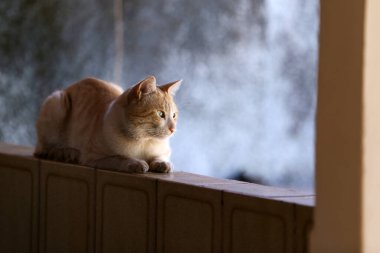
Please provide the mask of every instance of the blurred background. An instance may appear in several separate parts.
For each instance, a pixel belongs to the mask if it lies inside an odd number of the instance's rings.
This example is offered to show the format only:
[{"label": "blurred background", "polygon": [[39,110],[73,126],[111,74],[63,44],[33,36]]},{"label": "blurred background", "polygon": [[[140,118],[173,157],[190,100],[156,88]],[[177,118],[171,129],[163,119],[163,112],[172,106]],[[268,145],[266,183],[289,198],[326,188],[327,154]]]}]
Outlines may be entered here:
[{"label": "blurred background", "polygon": [[41,102],[50,92],[64,87],[87,76],[92,76],[118,83],[125,89],[152,73],[161,84],[183,78],[183,85],[175,97],[180,110],[178,131],[172,140],[173,160],[176,170],[185,171],[223,178],[232,178],[272,185],[314,190],[314,127],[315,121],[319,10],[319,0],[207,0],[112,0],[0,0],[0,141],[34,146],[36,139],[34,125]]}]

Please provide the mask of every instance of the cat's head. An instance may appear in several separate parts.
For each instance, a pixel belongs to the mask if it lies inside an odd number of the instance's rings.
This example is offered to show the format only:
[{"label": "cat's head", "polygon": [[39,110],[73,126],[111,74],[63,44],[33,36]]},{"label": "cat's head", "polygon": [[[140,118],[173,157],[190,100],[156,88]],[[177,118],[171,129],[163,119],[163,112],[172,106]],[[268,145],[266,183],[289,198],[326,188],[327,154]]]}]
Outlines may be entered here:
[{"label": "cat's head", "polygon": [[173,98],[181,83],[181,80],[176,81],[163,85],[157,86],[155,76],[149,76],[135,85],[123,93],[125,110],[126,122],[129,133],[138,138],[166,138],[171,136],[175,133],[178,117],[178,110]]}]

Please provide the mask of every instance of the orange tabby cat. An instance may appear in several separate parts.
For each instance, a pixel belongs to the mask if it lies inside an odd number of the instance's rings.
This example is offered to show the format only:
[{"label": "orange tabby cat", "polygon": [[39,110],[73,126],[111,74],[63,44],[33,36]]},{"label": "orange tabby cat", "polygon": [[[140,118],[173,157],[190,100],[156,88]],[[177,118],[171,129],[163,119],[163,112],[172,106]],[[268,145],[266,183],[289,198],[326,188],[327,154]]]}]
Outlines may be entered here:
[{"label": "orange tabby cat", "polygon": [[38,141],[35,152],[36,157],[81,164],[93,167],[121,171],[142,173],[147,171],[168,172],[173,168],[169,160],[171,151],[169,144],[169,138],[174,133],[178,116],[178,111],[172,96],[180,85],[181,80],[166,84],[161,86],[157,86],[155,77],[150,76],[124,92],[120,87],[104,81],[92,78],[87,78],[76,83],[63,90],[55,91],[44,101],[36,124]]}]

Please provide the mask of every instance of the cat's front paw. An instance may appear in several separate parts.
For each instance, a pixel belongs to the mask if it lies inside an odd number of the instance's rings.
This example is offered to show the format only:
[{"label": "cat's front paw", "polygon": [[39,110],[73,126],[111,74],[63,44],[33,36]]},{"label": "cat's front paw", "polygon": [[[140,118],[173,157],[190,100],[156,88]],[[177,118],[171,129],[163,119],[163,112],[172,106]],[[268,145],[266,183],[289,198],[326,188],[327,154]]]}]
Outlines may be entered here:
[{"label": "cat's front paw", "polygon": [[172,166],[171,163],[160,160],[153,160],[150,164],[150,170],[155,172],[168,173],[172,170]]},{"label": "cat's front paw", "polygon": [[134,173],[144,173],[148,171],[149,167],[148,163],[142,160],[126,158],[126,157],[115,155],[117,156],[113,156],[103,157],[103,158],[85,163],[85,165],[96,168],[109,170],[121,172]]},{"label": "cat's front paw", "polygon": [[127,164],[126,165],[127,169],[126,169],[128,172],[143,173],[147,172],[149,170],[149,166],[146,161],[140,160],[129,160]]}]

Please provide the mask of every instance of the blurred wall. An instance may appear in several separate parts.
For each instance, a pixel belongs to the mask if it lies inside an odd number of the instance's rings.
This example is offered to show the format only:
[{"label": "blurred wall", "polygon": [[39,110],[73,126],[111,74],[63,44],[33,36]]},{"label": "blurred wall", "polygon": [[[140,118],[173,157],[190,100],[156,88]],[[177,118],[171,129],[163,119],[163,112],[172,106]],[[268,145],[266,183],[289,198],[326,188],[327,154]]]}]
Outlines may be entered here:
[{"label": "blurred wall", "polygon": [[[225,0],[195,1],[167,0],[117,0],[113,1],[97,0],[39,0],[2,0],[0,6],[0,141],[27,144],[35,144],[34,122],[42,99],[52,91],[89,75],[112,81],[119,81],[123,87],[127,87],[150,74],[154,74],[160,83],[181,79],[185,80],[177,98],[181,114],[177,135],[173,139],[173,161],[176,169],[220,177],[248,178],[268,184],[312,189],[314,164],[314,122],[316,93],[315,89],[316,77],[318,26],[318,1],[245,0],[229,1]],[[122,7],[122,12],[115,11],[114,5]],[[119,75],[115,68],[123,70]]]},{"label": "blurred wall", "polygon": [[317,129],[316,164],[316,201],[317,205],[314,214],[315,225],[311,235],[310,252],[315,253],[323,252],[328,253],[342,252],[363,253],[380,252],[379,230],[380,224],[380,205],[379,201],[380,195],[380,110],[380,71],[380,33],[379,29],[380,17],[380,2],[376,0],[359,0],[337,1],[322,0],[321,5],[321,33],[320,38]]}]

